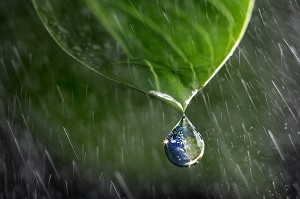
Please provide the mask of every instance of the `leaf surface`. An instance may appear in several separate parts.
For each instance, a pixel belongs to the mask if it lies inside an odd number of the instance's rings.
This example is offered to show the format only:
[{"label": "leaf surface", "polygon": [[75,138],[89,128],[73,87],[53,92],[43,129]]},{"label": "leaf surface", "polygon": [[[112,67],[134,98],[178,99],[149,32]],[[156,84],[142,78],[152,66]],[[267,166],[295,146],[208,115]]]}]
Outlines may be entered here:
[{"label": "leaf surface", "polygon": [[64,51],[92,70],[111,79],[142,91],[168,102],[178,109],[185,109],[192,96],[206,85],[230,56],[243,36],[252,12],[254,0],[162,0],[158,1],[150,0],[146,1],[136,0],[63,0],[33,0],[34,6],[47,30]]}]

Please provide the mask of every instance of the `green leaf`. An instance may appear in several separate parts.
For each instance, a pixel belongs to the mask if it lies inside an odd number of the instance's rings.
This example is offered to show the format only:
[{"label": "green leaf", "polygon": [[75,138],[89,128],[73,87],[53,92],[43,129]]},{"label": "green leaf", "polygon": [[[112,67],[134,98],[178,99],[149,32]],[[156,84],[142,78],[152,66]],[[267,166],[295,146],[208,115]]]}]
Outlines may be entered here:
[{"label": "green leaf", "polygon": [[178,109],[185,110],[188,103],[197,91],[204,87],[226,61],[237,46],[244,33],[250,18],[255,0],[162,0],[158,1],[120,0],[116,1],[108,0],[47,0],[33,0],[34,6],[46,28],[55,40],[67,53],[92,70],[111,79],[145,92],[168,102]]}]

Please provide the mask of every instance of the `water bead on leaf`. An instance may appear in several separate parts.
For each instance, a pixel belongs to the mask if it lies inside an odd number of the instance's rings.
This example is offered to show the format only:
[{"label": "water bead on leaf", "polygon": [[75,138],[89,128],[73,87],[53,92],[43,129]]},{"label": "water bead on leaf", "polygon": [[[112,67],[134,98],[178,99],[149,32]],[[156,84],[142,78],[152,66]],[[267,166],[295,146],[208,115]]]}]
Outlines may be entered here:
[{"label": "water bead on leaf", "polygon": [[[165,102],[179,111],[184,112],[192,98],[208,83],[230,57],[245,33],[251,15],[255,0],[209,0],[203,1],[183,0],[179,1],[169,0],[152,1],[124,0],[83,0],[79,1],[69,0],[32,0],[33,4],[46,28],[50,34],[63,50],[87,67],[95,72],[113,80],[141,91]],[[193,165],[204,155],[204,142],[201,136],[184,114],[180,121],[164,141],[166,154],[170,161],[177,166],[186,167]]]},{"label": "water bead on leaf", "polygon": [[205,144],[201,135],[195,128],[185,115],[183,116],[176,126],[173,129],[164,141],[165,152],[170,162],[175,165],[179,167],[189,167],[198,163],[198,160],[201,159],[204,153],[204,148]]}]

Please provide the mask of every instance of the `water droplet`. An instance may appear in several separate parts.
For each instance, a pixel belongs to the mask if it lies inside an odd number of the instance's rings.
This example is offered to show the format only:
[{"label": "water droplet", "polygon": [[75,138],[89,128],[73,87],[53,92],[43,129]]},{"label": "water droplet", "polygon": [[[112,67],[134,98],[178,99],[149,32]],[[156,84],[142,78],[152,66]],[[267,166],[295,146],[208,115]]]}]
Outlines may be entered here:
[{"label": "water droplet", "polygon": [[202,137],[185,115],[181,119],[166,138],[164,141],[164,146],[166,155],[170,162],[175,165],[179,167],[189,167],[198,163],[198,160],[201,159],[204,153],[204,141]]}]

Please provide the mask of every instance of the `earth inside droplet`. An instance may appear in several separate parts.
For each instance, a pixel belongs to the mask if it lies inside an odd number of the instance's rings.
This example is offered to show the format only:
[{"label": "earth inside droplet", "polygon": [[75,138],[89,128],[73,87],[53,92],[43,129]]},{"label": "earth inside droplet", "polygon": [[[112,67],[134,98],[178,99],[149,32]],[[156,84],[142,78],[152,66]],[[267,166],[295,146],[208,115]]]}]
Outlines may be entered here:
[{"label": "earth inside droplet", "polygon": [[170,133],[164,141],[164,146],[166,155],[171,163],[179,167],[189,167],[198,163],[198,160],[201,159],[204,153],[204,145],[205,147],[204,141],[202,137],[185,115],[184,114],[179,122]]}]

